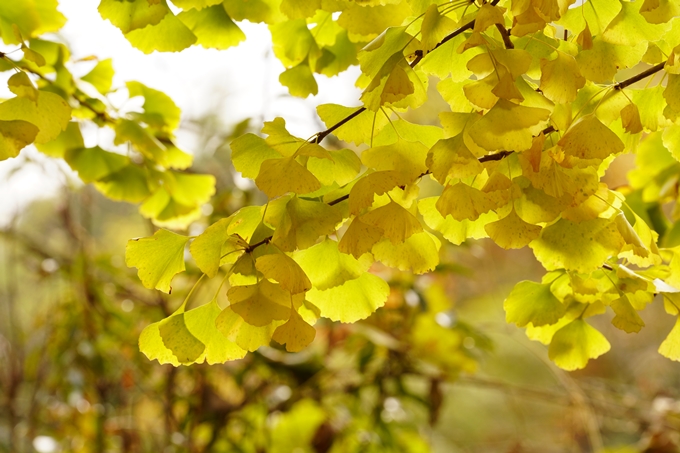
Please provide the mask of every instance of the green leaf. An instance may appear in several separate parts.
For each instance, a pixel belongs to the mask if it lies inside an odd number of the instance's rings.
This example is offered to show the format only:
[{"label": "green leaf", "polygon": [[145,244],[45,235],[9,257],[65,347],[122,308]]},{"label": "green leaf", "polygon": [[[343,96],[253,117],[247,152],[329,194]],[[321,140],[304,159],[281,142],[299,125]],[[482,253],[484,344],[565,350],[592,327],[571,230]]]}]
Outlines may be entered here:
[{"label": "green leaf", "polygon": [[247,248],[248,244],[243,240],[238,237],[234,237],[229,234],[228,229],[231,224],[233,217],[222,219],[211,225],[202,233],[195,238],[190,246],[190,251],[199,269],[211,278],[216,275],[220,266],[226,263],[234,263],[240,255],[239,251],[243,251]]},{"label": "green leaf", "polygon": [[106,59],[98,62],[94,68],[91,71],[81,78],[81,80],[88,82],[94,86],[100,93],[105,95],[110,92],[113,80],[114,73],[113,64],[111,59]]},{"label": "green leaf", "polygon": [[[43,91],[39,91],[37,103],[26,97],[17,97],[4,102],[0,103],[0,121],[10,121],[19,120],[31,123],[40,130],[35,138],[36,143],[46,143],[58,137],[60,133],[67,129],[71,116],[71,109],[67,102],[61,97],[53,93]],[[24,134],[28,131],[25,127],[20,134]]]},{"label": "green leaf", "polygon": [[139,82],[126,82],[130,98],[138,96],[144,97],[144,101],[143,105],[144,113],[139,115],[139,119],[153,127],[170,131],[174,130],[179,126],[180,116],[180,110],[170,97],[160,91],[148,87]]},{"label": "green leaf", "polygon": [[146,170],[138,166],[131,164],[95,182],[95,188],[112,200],[125,201],[132,203],[137,203],[142,201],[149,197],[150,193],[148,182],[148,174]]},{"label": "green leaf", "polygon": [[324,290],[311,289],[307,294],[307,299],[320,309],[321,315],[334,321],[352,323],[368,317],[376,310],[384,305],[389,294],[389,285],[380,278],[370,273],[363,273],[359,278],[348,280],[340,285]]},{"label": "green leaf", "polygon": [[309,278],[314,288],[321,291],[341,285],[347,281],[358,278],[369,269],[373,261],[370,256],[366,255],[358,259],[339,251],[337,242],[327,238],[325,240],[305,250],[297,252],[293,257]]},{"label": "green leaf", "polygon": [[289,89],[289,93],[293,96],[304,98],[308,97],[310,95],[318,95],[318,86],[308,62],[303,62],[295,66],[284,71],[279,77],[279,81],[281,84]]},{"label": "green leaf", "polygon": [[20,120],[6,121],[0,120],[0,161],[10,158],[16,157],[23,148],[34,141],[39,133],[39,129],[33,124],[29,122]]},{"label": "green leaf", "polygon": [[177,52],[189,47],[197,42],[197,38],[186,25],[171,13],[165,15],[163,19],[158,23],[154,25],[150,25],[144,28],[135,29],[125,34],[125,36],[132,45],[143,52],[149,54],[155,51],[166,52]]},{"label": "green leaf", "polygon": [[262,162],[269,159],[276,159],[282,157],[280,153],[270,147],[264,139],[253,134],[245,134],[231,142],[231,159],[235,169],[241,173],[246,178],[255,179],[259,174]]},{"label": "green leaf", "polygon": [[680,361],[680,318],[677,318],[674,326],[671,331],[659,347],[658,352],[665,357],[675,361]]},{"label": "green leaf", "polygon": [[388,266],[397,268],[404,271],[410,271],[416,274],[422,274],[434,270],[439,263],[439,251],[441,244],[439,240],[428,232],[423,231],[418,233],[413,234],[402,243],[396,245],[392,244],[388,239],[383,239],[373,246],[372,251],[375,259]]},{"label": "green leaf", "polygon": [[112,0],[101,0],[98,10],[102,17],[108,20],[115,26],[120,29],[123,33],[127,33],[133,30],[144,28],[150,25],[157,25],[170,11],[164,1],[158,2],[150,2],[147,0],[128,0],[124,1]]},{"label": "green leaf", "polygon": [[64,158],[71,168],[77,171],[80,178],[87,183],[97,181],[107,176],[120,170],[130,164],[130,159],[126,156],[106,151],[99,147],[85,148],[74,149],[66,151]]},{"label": "green leaf", "polygon": [[126,249],[126,266],[138,268],[138,276],[146,288],[154,288],[167,293],[171,292],[171,281],[175,274],[185,271],[184,254],[184,248],[190,237],[180,235],[161,229],[151,237],[129,240]]},{"label": "green leaf", "polygon": [[226,339],[222,333],[216,329],[216,319],[222,311],[218,305],[215,299],[204,305],[185,312],[184,319],[187,328],[199,341],[205,345],[204,352],[193,363],[203,363],[204,361],[211,365],[239,359],[244,357],[247,352],[234,343]]},{"label": "green leaf", "polygon": [[205,48],[213,48],[223,50],[237,45],[246,39],[245,34],[241,30],[232,20],[221,5],[216,5],[198,9],[194,9],[180,13],[177,18],[190,29],[197,38],[196,43]]},{"label": "green leaf", "polygon": [[560,329],[555,333],[550,344],[548,353],[550,358],[555,364],[561,368],[569,371],[584,368],[590,359],[594,359],[610,350],[610,345],[606,338],[598,331],[581,319],[576,319]]},{"label": "green leaf", "polygon": [[[352,142],[358,145],[371,143],[372,137],[380,132],[388,122],[387,117],[380,112],[363,112],[349,122],[335,129],[333,133],[336,137],[347,142]],[[317,113],[326,126],[330,128],[345,118],[355,113],[360,107],[346,107],[335,104],[324,104],[317,107]]]},{"label": "green leaf", "polygon": [[551,291],[552,284],[542,284],[529,281],[522,281],[515,286],[508,297],[504,300],[504,308],[506,312],[506,321],[509,323],[515,323],[518,327],[523,327],[530,323],[535,327],[554,324],[566,313],[566,307],[560,300],[555,297]]},{"label": "green leaf", "polygon": [[576,223],[562,219],[542,230],[540,238],[534,241],[530,245],[536,257],[547,270],[564,269],[573,270],[583,273],[590,272],[598,268],[611,256],[616,256],[624,243],[622,238],[612,220],[599,218]]}]

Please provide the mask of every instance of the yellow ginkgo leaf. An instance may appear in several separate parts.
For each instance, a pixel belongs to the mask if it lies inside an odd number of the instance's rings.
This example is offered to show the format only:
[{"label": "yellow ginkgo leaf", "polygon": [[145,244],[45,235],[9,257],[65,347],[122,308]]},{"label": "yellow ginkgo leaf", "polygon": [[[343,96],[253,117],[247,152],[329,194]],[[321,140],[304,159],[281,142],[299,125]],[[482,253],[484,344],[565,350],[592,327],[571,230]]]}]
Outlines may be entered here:
[{"label": "yellow ginkgo leaf", "polygon": [[410,142],[399,138],[395,143],[387,145],[374,147],[364,151],[361,155],[362,162],[369,168],[379,171],[385,171],[392,170],[397,171],[412,179],[423,173],[427,170],[426,161],[428,150],[421,142]]},{"label": "yellow ginkgo leaf", "polygon": [[398,171],[380,171],[364,175],[352,188],[349,195],[349,209],[350,213],[356,215],[363,209],[370,207],[373,203],[374,195],[381,195],[399,186],[406,185],[409,181],[409,176]]},{"label": "yellow ginkgo leaf", "polygon": [[185,270],[184,249],[189,237],[177,234],[161,228],[151,237],[130,240],[127,245],[125,260],[128,267],[138,267],[138,276],[146,288],[154,288],[167,293],[171,292],[171,281],[174,275]]},{"label": "yellow ginkgo leaf", "polygon": [[521,106],[500,98],[492,109],[478,121],[471,126],[469,132],[472,139],[480,146],[489,151],[507,150],[522,151],[531,148],[533,136],[537,134],[546,126],[550,111],[545,109]]},{"label": "yellow ginkgo leaf", "polygon": [[354,322],[368,317],[376,310],[384,305],[390,292],[390,287],[384,280],[370,273],[364,273],[358,278],[346,281],[344,284],[321,291],[314,288],[307,293],[307,299],[319,308],[321,316],[337,321],[348,323]]},{"label": "yellow ginkgo leaf", "polygon": [[266,279],[262,279],[257,284],[244,286],[235,286],[229,289],[227,293],[230,303],[229,307],[249,324],[258,327],[266,326],[276,320],[287,320],[290,314],[291,300],[291,294],[279,285],[270,282]]},{"label": "yellow ginkgo leaf", "polygon": [[38,91],[33,84],[25,72],[21,71],[11,76],[8,81],[8,89],[19,97],[25,97],[35,102],[38,100]]},{"label": "yellow ginkgo leaf", "polygon": [[319,189],[321,185],[317,178],[308,170],[299,163],[292,157],[277,159],[269,159],[262,162],[259,173],[255,181],[258,187],[270,198],[275,198],[290,192],[298,194],[303,194],[313,192]]},{"label": "yellow ginkgo leaf", "polygon": [[340,241],[337,248],[343,253],[350,254],[358,259],[366,253],[370,252],[372,248],[383,236],[383,229],[362,222],[360,217],[356,217],[352,222]]},{"label": "yellow ginkgo leaf", "polygon": [[422,226],[415,216],[396,202],[392,201],[390,203],[375,209],[366,214],[361,217],[363,223],[379,228],[383,230],[383,235],[387,238],[394,244],[402,243],[414,234],[422,231]]},{"label": "yellow ginkgo leaf", "polygon": [[421,49],[426,53],[435,48],[443,38],[456,29],[457,25],[453,20],[439,13],[438,6],[439,5],[431,4],[425,13],[421,28]]},{"label": "yellow ginkgo leaf", "polygon": [[640,113],[637,106],[631,103],[622,109],[620,113],[622,125],[626,131],[632,134],[636,134],[643,131],[643,126],[641,122]]},{"label": "yellow ginkgo leaf", "polygon": [[498,245],[506,249],[517,249],[525,247],[532,241],[540,236],[541,227],[526,222],[518,216],[513,208],[508,215],[498,221],[487,224],[485,229],[491,239]]},{"label": "yellow ginkgo leaf", "polygon": [[[219,332],[241,348],[247,351],[254,351],[261,347],[269,344],[276,329],[287,321],[283,320],[276,320],[266,325],[259,327],[249,324],[228,305],[218,316],[215,321],[215,325]],[[286,320],[289,315],[290,309],[286,308]]]},{"label": "yellow ginkgo leaf", "polygon": [[395,245],[391,241],[384,239],[374,245],[372,250],[374,258],[386,265],[392,267],[405,271],[410,271],[416,274],[422,274],[434,270],[439,262],[439,251],[441,244],[439,240],[431,234],[425,231],[421,231],[410,236],[403,242]]},{"label": "yellow ginkgo leaf", "polygon": [[504,27],[504,19],[503,15],[506,9],[486,3],[478,11],[476,18],[475,17],[474,31],[480,33],[485,31],[489,27],[495,24],[498,24]]},{"label": "yellow ginkgo leaf", "polygon": [[482,214],[487,212],[494,207],[494,203],[488,199],[485,193],[462,182],[457,183],[446,187],[436,203],[436,207],[443,217],[450,215],[457,221],[470,220],[474,221]]},{"label": "yellow ginkgo leaf", "polygon": [[556,103],[568,103],[574,101],[578,92],[585,84],[585,78],[581,75],[579,67],[574,57],[563,52],[557,51],[557,57],[552,60],[541,60],[541,77],[539,87],[546,97]]},{"label": "yellow ginkgo leaf", "polygon": [[337,208],[322,202],[304,200],[294,197],[286,204],[285,211],[275,225],[276,229],[271,241],[283,251],[291,252],[297,249],[302,249],[312,246],[320,236],[334,233],[336,227],[342,220],[342,216]]},{"label": "yellow ginkgo leaf", "polygon": [[16,157],[23,148],[34,141],[39,132],[39,128],[30,122],[19,120],[12,121],[0,121],[0,161],[9,158]]},{"label": "yellow ginkgo leaf", "polygon": [[566,155],[576,157],[582,159],[604,159],[612,155],[618,154],[624,150],[624,145],[620,138],[610,129],[603,124],[595,115],[586,115],[571,127],[558,142]]},{"label": "yellow ginkgo leaf", "polygon": [[511,100],[523,101],[524,99],[517,86],[515,80],[505,66],[498,64],[496,75],[498,82],[490,92],[499,98]]},{"label": "yellow ginkgo leaf", "polygon": [[294,259],[309,277],[314,287],[319,290],[325,290],[342,284],[348,280],[356,279],[369,269],[373,262],[368,254],[358,259],[340,251],[338,242],[328,238],[325,240],[305,250],[295,253]]},{"label": "yellow ginkgo leaf", "polygon": [[279,283],[282,288],[288,291],[292,294],[296,294],[310,290],[312,285],[309,279],[301,267],[290,257],[284,253],[273,253],[259,256],[256,260],[255,266],[266,278],[274,280]]},{"label": "yellow ginkgo leaf", "polygon": [[290,316],[287,322],[276,329],[273,334],[272,339],[281,345],[285,344],[287,352],[299,352],[308,346],[315,339],[316,329],[305,321],[295,309],[291,308]]},{"label": "yellow ginkgo leaf", "polygon": [[447,178],[464,178],[479,175],[483,170],[483,166],[473,154],[469,151],[464,142],[464,136],[462,133],[454,137],[438,141],[430,150],[427,157],[427,166],[435,177],[440,183],[445,184]]},{"label": "yellow ginkgo leaf", "polygon": [[610,345],[606,338],[597,330],[581,319],[576,319],[560,329],[553,335],[548,352],[550,358],[555,364],[561,368],[569,371],[584,368],[590,359],[594,359],[610,350]]},{"label": "yellow ginkgo leaf", "polygon": [[658,352],[665,357],[675,361],[680,361],[680,318],[678,318],[674,326],[671,331],[666,338],[659,347]]}]

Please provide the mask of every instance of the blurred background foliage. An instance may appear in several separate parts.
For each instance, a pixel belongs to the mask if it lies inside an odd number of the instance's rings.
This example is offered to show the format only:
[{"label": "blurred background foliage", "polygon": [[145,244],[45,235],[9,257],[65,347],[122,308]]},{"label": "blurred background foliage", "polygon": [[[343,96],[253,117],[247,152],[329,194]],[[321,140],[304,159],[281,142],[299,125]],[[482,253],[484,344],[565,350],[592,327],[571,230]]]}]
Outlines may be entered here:
[{"label": "blurred background foliage", "polygon": [[[142,287],[133,270],[125,268],[123,254],[127,238],[152,235],[155,227],[130,205],[111,202],[64,170],[64,190],[21,211],[0,234],[0,405],[0,451],[13,452],[428,452],[677,452],[680,426],[680,366],[655,352],[673,323],[657,302],[641,314],[649,327],[636,335],[626,335],[601,318],[596,325],[612,343],[612,351],[577,373],[566,373],[549,362],[543,345],[528,341],[521,330],[505,322],[501,302],[519,279],[538,280],[544,271],[528,250],[504,251],[485,239],[443,248],[441,265],[431,275],[415,276],[376,265],[373,270],[391,284],[389,303],[367,320],[350,326],[326,321],[317,326],[317,338],[309,349],[293,355],[273,345],[232,363],[175,368],[148,361],[136,348],[141,329],[173,312],[200,274],[194,266],[177,279],[171,297]],[[247,121],[227,128],[215,114],[182,123],[198,138],[195,171],[217,177],[217,195],[202,210],[203,218],[192,226],[192,234],[243,206],[265,202],[260,193],[237,177],[229,161],[228,141],[249,129]],[[610,169],[609,182],[625,181],[626,156]],[[195,295],[196,304],[208,300],[217,288],[208,282]],[[436,108],[414,111],[414,121],[425,125]],[[640,202],[640,211],[659,208]]]}]

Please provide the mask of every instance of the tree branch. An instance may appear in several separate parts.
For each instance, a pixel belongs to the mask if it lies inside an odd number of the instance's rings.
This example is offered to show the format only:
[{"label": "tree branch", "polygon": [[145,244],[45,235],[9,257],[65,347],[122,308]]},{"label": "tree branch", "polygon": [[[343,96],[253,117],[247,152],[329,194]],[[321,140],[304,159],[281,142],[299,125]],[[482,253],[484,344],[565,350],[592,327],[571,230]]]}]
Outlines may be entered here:
[{"label": "tree branch", "polygon": [[496,26],[503,40],[506,49],[514,49],[514,45],[510,39],[510,36],[506,28],[502,25],[497,23]]},{"label": "tree branch", "polygon": [[[319,144],[327,136],[334,131],[359,115],[367,109],[365,107],[361,107],[356,111],[344,118],[327,129],[316,134],[316,138],[314,143]],[[475,19],[473,19],[443,38],[430,52],[435,50],[448,41],[468,30],[473,28],[475,23]],[[420,63],[424,56],[423,52],[418,52],[416,58],[410,63],[410,67],[413,68]],[[496,5],[501,0],[494,0],[489,4]]]},{"label": "tree branch", "polygon": [[655,74],[663,69],[666,63],[665,61],[664,61],[636,75],[615,84],[613,87],[616,90],[621,90],[651,75]]}]

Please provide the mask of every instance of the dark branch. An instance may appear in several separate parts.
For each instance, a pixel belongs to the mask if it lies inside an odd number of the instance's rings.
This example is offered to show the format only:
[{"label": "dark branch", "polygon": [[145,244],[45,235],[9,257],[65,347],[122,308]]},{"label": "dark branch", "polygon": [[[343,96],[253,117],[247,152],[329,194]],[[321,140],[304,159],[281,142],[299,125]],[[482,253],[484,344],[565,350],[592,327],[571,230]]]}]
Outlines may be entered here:
[{"label": "dark branch", "polygon": [[666,63],[667,62],[662,62],[638,74],[620,82],[616,83],[613,88],[616,90],[621,90],[651,75],[655,74],[663,69]]},{"label": "dark branch", "polygon": [[506,28],[502,25],[497,23],[496,26],[503,40],[506,49],[514,49],[514,45],[511,40],[508,32]]},{"label": "dark branch", "polygon": [[321,132],[316,135],[315,143],[318,144],[328,135],[337,129],[353,119],[366,110],[366,107],[362,107],[357,110],[329,128]]}]

